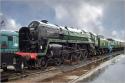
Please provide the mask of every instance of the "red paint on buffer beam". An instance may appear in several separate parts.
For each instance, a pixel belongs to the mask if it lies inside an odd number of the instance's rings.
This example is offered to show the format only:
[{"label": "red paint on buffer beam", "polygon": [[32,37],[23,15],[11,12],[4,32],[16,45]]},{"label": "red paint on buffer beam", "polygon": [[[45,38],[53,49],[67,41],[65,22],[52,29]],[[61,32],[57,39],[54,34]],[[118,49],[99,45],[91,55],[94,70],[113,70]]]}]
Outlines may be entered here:
[{"label": "red paint on buffer beam", "polygon": [[36,60],[37,58],[37,53],[33,53],[21,52],[16,52],[16,55],[24,57],[30,57],[28,59]]}]

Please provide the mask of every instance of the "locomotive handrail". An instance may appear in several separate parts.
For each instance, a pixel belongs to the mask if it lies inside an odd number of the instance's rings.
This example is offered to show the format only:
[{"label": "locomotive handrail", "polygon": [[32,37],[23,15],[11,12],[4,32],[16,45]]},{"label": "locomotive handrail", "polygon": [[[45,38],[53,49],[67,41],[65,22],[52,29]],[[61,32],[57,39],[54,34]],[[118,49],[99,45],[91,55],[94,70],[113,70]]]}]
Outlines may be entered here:
[{"label": "locomotive handrail", "polygon": [[38,53],[39,56],[45,56],[47,52],[49,46],[50,40],[48,40],[47,43],[46,47],[43,53]]}]

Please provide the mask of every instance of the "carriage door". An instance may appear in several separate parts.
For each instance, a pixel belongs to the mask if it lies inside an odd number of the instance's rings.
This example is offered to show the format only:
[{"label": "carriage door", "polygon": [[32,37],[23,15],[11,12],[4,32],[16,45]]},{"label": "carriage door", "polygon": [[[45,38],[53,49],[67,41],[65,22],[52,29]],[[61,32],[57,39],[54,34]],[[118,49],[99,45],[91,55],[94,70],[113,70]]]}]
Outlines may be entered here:
[{"label": "carriage door", "polygon": [[13,43],[13,36],[8,36],[8,47],[10,53],[12,51]]},{"label": "carriage door", "polygon": [[17,36],[13,36],[13,47],[15,50],[16,52],[18,48],[18,37]]}]

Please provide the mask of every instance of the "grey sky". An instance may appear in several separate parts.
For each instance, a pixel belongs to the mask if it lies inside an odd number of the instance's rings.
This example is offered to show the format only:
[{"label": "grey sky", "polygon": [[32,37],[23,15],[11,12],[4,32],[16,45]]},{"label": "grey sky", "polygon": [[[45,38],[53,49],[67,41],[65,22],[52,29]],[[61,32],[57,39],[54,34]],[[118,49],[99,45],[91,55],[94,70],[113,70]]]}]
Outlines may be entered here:
[{"label": "grey sky", "polygon": [[95,33],[104,35],[106,37],[112,37],[120,40],[124,40],[124,36],[125,20],[124,5],[125,1],[121,0],[38,0],[32,1],[34,0],[2,0],[1,3],[1,11],[0,11],[2,19],[6,19],[8,23],[8,25],[6,28],[11,25],[11,26],[14,29],[20,28],[22,26],[27,26],[29,22],[30,22],[33,20],[39,20],[46,19],[51,23],[60,25],[65,26],[65,25],[75,27],[73,28],[78,28]]}]

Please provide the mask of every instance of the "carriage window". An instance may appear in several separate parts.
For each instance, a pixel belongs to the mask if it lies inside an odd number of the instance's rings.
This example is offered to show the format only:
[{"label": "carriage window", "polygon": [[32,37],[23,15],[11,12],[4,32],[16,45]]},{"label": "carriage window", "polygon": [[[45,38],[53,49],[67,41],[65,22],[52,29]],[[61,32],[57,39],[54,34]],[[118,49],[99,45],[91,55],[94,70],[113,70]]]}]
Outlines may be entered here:
[{"label": "carriage window", "polygon": [[7,48],[7,45],[6,41],[2,41],[1,44],[1,48]]},{"label": "carriage window", "polygon": [[8,36],[8,41],[13,41],[13,37],[12,36]]}]

